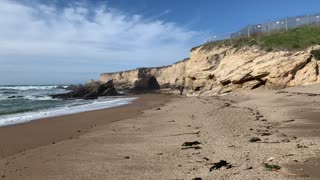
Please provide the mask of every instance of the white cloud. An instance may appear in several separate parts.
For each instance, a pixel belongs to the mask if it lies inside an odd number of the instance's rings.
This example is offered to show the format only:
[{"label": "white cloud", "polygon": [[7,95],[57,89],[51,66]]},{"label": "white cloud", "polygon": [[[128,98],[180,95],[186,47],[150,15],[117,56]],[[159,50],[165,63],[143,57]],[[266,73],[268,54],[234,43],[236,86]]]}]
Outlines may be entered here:
[{"label": "white cloud", "polygon": [[[83,71],[89,62],[91,67],[86,70],[94,71],[98,74],[105,71],[126,69],[126,67],[133,67],[151,65],[162,65],[174,62],[187,56],[189,48],[199,43],[201,38],[197,32],[191,31],[177,25],[171,22],[165,22],[152,18],[152,20],[137,14],[132,15],[126,14],[117,10],[104,6],[97,7],[93,9],[89,8],[82,4],[63,8],[62,9],[52,5],[35,4],[29,5],[7,0],[0,0],[0,62],[5,68],[11,62],[17,65],[15,71],[19,73],[19,64],[15,61],[28,61],[20,64],[34,64],[34,60],[42,60],[36,66],[45,70],[48,64],[54,64],[57,70],[66,71],[68,67],[64,67],[60,60],[67,61],[69,65],[74,62],[77,66],[79,72]],[[167,9],[163,14],[170,13]],[[120,65],[126,65],[122,69]],[[0,71],[5,69],[0,67]],[[56,61],[61,63],[53,63]]]}]

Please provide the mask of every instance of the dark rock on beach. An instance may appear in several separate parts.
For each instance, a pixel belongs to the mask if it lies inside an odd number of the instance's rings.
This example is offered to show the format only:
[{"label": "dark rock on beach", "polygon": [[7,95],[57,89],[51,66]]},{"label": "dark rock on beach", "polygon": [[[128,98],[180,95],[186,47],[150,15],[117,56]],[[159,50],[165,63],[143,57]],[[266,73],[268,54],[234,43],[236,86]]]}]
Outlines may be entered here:
[{"label": "dark rock on beach", "polygon": [[188,146],[199,145],[202,143],[198,141],[193,141],[191,142],[185,142],[181,145],[184,146]]},{"label": "dark rock on beach", "polygon": [[119,95],[119,94],[115,88],[112,80],[109,81],[105,83],[93,82],[91,82],[85,85],[73,86],[67,89],[73,89],[71,92],[63,94],[57,94],[51,95],[52,98],[65,99],[96,99],[101,96],[114,96]]},{"label": "dark rock on beach", "polygon": [[233,167],[231,164],[224,160],[220,160],[219,162],[215,163],[212,164],[214,165],[210,168],[210,172],[214,170],[221,169],[219,168],[226,167],[224,168],[229,169]]},{"label": "dark rock on beach", "polygon": [[257,137],[253,137],[249,139],[249,142],[257,142],[261,141],[261,139]]}]

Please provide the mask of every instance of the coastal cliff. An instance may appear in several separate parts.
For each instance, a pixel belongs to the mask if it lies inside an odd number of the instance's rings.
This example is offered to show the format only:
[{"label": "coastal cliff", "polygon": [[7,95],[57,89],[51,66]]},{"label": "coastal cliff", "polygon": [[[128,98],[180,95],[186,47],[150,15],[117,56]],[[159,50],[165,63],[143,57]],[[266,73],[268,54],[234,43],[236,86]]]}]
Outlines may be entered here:
[{"label": "coastal cliff", "polygon": [[[183,86],[188,90],[188,94],[194,94],[213,95],[236,91],[240,89],[254,89],[263,86],[271,88],[280,88],[292,86],[316,83],[320,82],[319,69],[319,61],[312,55],[311,51],[320,48],[320,45],[311,46],[302,50],[297,51],[279,50],[269,52],[257,46],[246,46],[239,48],[231,46],[219,46],[208,48],[204,45],[191,49],[190,58],[169,66],[154,68],[141,68],[129,71],[101,74],[100,81],[105,82],[114,79],[116,87],[135,89],[155,89],[169,87],[174,88],[179,86]],[[160,86],[155,86],[156,82]]]},{"label": "coastal cliff", "polygon": [[101,82],[106,82],[113,79],[116,87],[122,89],[129,89],[142,90],[151,89],[170,88],[174,88],[178,86],[184,86],[186,65],[189,59],[185,59],[168,66],[159,67],[145,68],[138,68],[133,70],[111,73],[107,73],[101,74],[100,79]]}]

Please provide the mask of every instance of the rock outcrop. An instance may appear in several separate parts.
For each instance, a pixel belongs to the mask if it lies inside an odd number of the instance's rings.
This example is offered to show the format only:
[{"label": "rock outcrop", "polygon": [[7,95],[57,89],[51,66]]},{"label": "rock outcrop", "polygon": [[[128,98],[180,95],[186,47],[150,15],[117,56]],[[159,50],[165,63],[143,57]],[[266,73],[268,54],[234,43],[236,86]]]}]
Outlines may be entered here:
[{"label": "rock outcrop", "polygon": [[68,93],[62,94],[57,94],[51,95],[51,97],[61,99],[96,99],[101,96],[113,96],[120,95],[114,87],[113,80],[111,80],[105,83],[94,82],[90,82],[87,84],[83,86],[83,85],[76,86],[72,86],[72,91]]},{"label": "rock outcrop", "polygon": [[189,94],[197,94],[212,95],[221,94],[242,89],[253,89],[263,85],[272,88],[277,88],[316,83],[320,82],[319,69],[319,65],[320,61],[316,60],[310,53],[313,49],[319,49],[320,46],[316,46],[310,47],[304,50],[292,52],[288,51],[279,51],[267,52],[258,47],[244,47],[240,49],[231,47],[216,47],[209,50],[200,46],[191,50],[190,58],[170,66],[155,68],[142,68],[134,70],[115,73],[110,73],[102,74],[100,79],[103,83],[114,78],[116,87],[139,89],[150,89],[150,79],[153,78],[152,82],[158,82],[160,87],[174,87],[183,86],[188,89]]}]

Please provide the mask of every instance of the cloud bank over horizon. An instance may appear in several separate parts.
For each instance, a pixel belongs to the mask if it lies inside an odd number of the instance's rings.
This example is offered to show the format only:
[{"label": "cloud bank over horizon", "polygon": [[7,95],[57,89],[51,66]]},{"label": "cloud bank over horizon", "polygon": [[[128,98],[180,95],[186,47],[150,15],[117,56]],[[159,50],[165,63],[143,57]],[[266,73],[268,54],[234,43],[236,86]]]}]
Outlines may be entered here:
[{"label": "cloud bank over horizon", "polygon": [[[200,43],[205,39],[202,33],[190,30],[173,22],[165,22],[155,18],[150,18],[137,14],[127,14],[120,10],[110,7],[106,4],[97,6],[89,6],[78,1],[65,7],[59,7],[53,4],[30,3],[5,0],[1,0],[0,6],[0,84],[19,84],[72,83],[82,82],[91,78],[97,78],[101,72],[124,70],[142,66],[159,66],[172,63],[188,56],[191,47]],[[169,14],[170,10],[165,10],[162,14]]]}]

